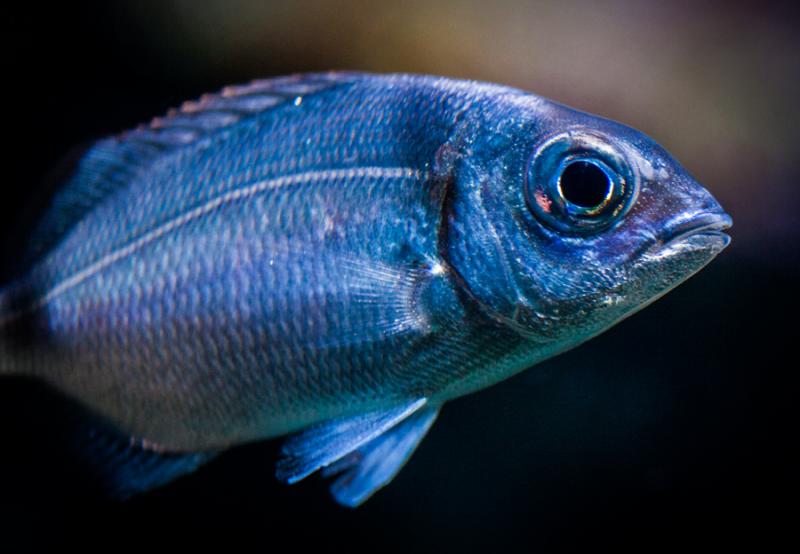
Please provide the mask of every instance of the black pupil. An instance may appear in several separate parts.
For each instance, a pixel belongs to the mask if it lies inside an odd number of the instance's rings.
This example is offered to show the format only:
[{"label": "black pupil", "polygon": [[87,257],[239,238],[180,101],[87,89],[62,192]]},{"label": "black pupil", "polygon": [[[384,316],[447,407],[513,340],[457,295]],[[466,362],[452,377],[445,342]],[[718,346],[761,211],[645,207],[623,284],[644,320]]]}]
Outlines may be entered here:
[{"label": "black pupil", "polygon": [[602,204],[608,195],[611,184],[609,178],[603,170],[595,164],[584,161],[578,161],[568,164],[560,177],[560,187],[562,196],[569,202],[583,208],[593,208]]}]

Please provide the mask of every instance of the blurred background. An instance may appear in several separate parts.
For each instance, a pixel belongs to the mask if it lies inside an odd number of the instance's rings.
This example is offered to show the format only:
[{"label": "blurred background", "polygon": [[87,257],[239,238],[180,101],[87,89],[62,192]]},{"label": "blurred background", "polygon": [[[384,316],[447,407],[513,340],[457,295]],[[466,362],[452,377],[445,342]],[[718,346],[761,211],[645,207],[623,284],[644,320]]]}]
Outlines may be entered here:
[{"label": "blurred background", "polygon": [[0,549],[18,551],[71,543],[85,550],[197,546],[268,551],[322,547],[327,550],[500,551],[654,550],[679,548],[771,547],[796,534],[796,514],[783,507],[796,497],[796,475],[789,472],[789,443],[796,441],[797,303],[800,226],[800,35],[796,8],[768,2],[515,1],[281,2],[230,0],[121,0],[111,3],[14,3],[4,10],[2,24],[4,165],[0,187],[0,273],[12,265],[35,214],[54,189],[48,174],[73,147],[139,124],[186,100],[229,84],[285,73],[334,69],[428,73],[498,82],[529,90],[577,108],[621,121],[652,135],[716,196],[734,218],[733,244],[704,271],[654,305],[595,340],[490,389],[449,404],[408,465],[390,486],[354,512],[331,502],[321,478],[287,488],[274,482],[273,466],[279,440],[237,448],[186,479],[122,504],[103,501],[90,476],[63,450],[55,400],[34,384],[5,380],[0,388]]}]

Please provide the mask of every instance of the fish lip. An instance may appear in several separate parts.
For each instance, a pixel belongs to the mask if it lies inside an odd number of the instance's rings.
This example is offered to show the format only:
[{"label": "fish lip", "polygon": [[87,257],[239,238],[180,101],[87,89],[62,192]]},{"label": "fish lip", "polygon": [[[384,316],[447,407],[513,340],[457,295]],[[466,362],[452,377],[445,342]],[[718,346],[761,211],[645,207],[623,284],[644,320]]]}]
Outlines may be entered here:
[{"label": "fish lip", "polygon": [[701,234],[729,238],[727,234],[722,232],[732,226],[732,218],[726,213],[710,212],[705,212],[687,217],[683,217],[668,224],[661,233],[660,242],[661,246],[666,246],[670,244],[678,242],[690,237]]}]

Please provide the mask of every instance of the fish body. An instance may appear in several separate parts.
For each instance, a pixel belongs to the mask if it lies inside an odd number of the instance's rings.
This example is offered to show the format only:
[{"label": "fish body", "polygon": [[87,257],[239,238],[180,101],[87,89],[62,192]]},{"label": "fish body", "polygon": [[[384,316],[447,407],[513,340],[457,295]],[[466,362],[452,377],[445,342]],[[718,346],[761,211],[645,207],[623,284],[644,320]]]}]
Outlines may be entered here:
[{"label": "fish body", "polygon": [[653,141],[628,127],[561,106],[526,92],[497,85],[420,76],[333,73],[264,80],[206,96],[140,128],[99,142],[87,152],[36,231],[19,277],[0,292],[0,367],[6,372],[35,376],[77,401],[144,452],[184,456],[297,432],[287,443],[278,474],[290,482],[327,465],[349,476],[333,485],[340,502],[357,505],[396,474],[446,401],[493,384],[596,335],[695,273],[729,242],[720,231],[731,223],[714,199]]}]

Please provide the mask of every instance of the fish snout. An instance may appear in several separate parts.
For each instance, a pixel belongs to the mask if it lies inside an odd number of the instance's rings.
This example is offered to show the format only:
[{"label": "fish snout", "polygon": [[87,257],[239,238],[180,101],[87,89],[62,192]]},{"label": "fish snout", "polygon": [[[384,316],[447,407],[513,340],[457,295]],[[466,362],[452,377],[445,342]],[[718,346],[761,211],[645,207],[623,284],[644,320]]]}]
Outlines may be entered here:
[{"label": "fish snout", "polygon": [[733,222],[731,217],[709,191],[689,176],[684,174],[682,178],[677,179],[674,186],[670,187],[672,199],[670,203],[681,207],[680,211],[674,214],[665,221],[658,235],[659,241],[662,245],[672,244],[697,235],[705,235],[723,240],[726,247],[730,239],[724,231],[732,227]]}]

